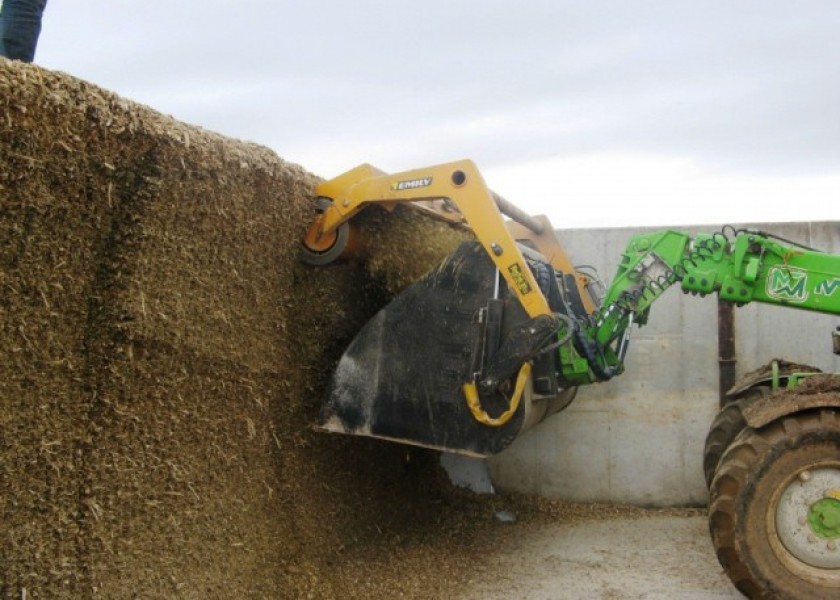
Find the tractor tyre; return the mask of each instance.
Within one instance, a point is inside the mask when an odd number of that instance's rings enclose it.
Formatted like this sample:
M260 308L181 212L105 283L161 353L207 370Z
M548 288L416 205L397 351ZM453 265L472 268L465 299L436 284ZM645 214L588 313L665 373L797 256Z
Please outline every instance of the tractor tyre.
M734 439L746 428L747 424L742 411L751 403L770 394L770 388L766 386L757 386L750 389L740 397L727 403L719 412L712 423L705 441L703 464L705 478L707 489L709 488L721 458Z
M840 597L840 412L834 409L821 409L788 415L757 430L747 427L736 438L722 457L711 485L709 517L710 531L718 559L735 586L750 599L821 600Z

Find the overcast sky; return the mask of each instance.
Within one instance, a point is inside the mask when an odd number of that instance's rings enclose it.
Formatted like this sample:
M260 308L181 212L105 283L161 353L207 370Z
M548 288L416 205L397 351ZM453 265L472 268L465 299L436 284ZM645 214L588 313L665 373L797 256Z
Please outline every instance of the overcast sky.
M38 64L70 73L192 124L264 145L322 177L331 177L365 161L392 172L464 158L475 159L490 187L530 212L547 214L557 227L706 224L755 221L840 220L840 0L664 0L652 1L544 0L350 1L332 0L49 0L36 59Z

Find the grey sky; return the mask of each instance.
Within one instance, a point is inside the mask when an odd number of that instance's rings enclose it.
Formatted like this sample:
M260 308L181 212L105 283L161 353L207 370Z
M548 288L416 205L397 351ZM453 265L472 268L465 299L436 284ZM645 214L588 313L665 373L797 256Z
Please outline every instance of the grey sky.
M840 1L614 1L524 0L517 3L494 0L398 1L144 0L49 0L36 63L68 72L191 123L269 146L282 156L326 177L365 161L390 171L466 157L473 158L485 172L565 158L643 156L683 161L717 176L838 178L840 169Z

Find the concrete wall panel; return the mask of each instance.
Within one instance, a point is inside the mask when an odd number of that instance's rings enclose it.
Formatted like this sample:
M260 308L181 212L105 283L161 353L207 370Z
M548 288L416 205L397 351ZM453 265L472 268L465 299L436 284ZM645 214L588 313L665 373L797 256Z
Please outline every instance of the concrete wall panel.
M707 499L702 470L702 453L706 433L718 407L717 298L692 297L673 289L654 305L648 326L633 329L625 374L609 382L581 388L575 402L565 411L547 420L488 463L495 488L573 500L623 502L655 506L703 504ZM827 371L840 371L840 359L831 353L830 331L840 324L840 318L756 303L735 310L737 377L777 358L810 364ZM592 264L606 281L612 278L628 238L644 229L562 230L559 236L576 264ZM749 225L828 252L840 253L840 222ZM718 227L679 228L691 233L716 231Z

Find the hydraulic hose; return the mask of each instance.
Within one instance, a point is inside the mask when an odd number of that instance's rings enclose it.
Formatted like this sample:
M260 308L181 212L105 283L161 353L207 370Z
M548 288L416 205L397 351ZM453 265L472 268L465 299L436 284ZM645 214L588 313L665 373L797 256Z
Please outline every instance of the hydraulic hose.
M600 349L595 341L586 338L579 328L574 333L579 350L581 350L590 368L599 381L607 381L616 375L620 374L621 370L619 366L608 366L602 365L598 358Z
M475 383L463 384L463 390L467 404L475 420L485 425L493 427L499 427L507 423L513 416L518 408L524 393L525 387L531 373L531 366L530 362L525 362L520 369L517 377L513 394L510 400L508 409L494 419L482 408L477 387Z

